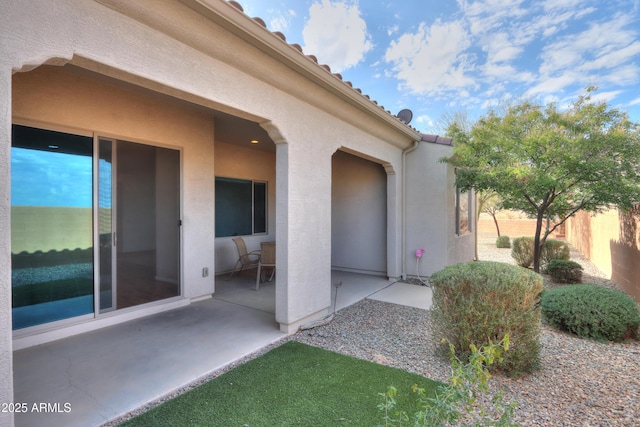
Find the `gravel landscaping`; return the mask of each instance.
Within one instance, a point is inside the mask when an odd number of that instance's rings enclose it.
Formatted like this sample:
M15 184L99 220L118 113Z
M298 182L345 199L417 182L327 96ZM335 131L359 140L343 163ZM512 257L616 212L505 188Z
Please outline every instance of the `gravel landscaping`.
M501 390L505 392L505 401L518 401L514 421L526 426L640 426L640 342L616 343L601 343L578 338L543 325L541 337L541 369L533 374L515 379L495 374L490 384L492 391ZM430 311L371 300L365 300L337 312L332 322L326 325L299 332L287 338L359 358L417 373L429 378L446 382L450 374L450 364L434 354ZM479 259L513 263L509 249L497 249L494 237L480 239ZM571 252L571 259L580 263L584 267L583 282L616 288L615 284L608 280L589 262L576 252ZM268 351L281 342L228 366L224 371L214 373L214 377ZM372 411L379 402L372 396Z
M581 339L543 325L541 337L541 369L533 374L515 380L496 374L491 383L492 389L505 391L505 401L518 401L514 420L526 426L640 426L640 342L608 344ZM369 300L365 300L339 312L331 324L313 330L297 332L293 339L327 349L407 370L437 380L446 381L450 373L449 365L435 355L432 346L430 312L422 310ZM479 259L513 263L509 249L496 249L495 238L479 240ZM616 288L615 284L607 279L589 262L575 251L570 256L584 267L583 281Z
M93 276L93 267L91 263L80 263L76 264L70 264L51 266L12 269L12 286L20 286L47 282L51 280L84 279L92 280Z
M505 401L518 401L515 421L527 426L638 426L640 422L640 347L639 343L619 344L605 344L584 340L543 327L541 338L541 370L531 375L517 379L496 375L491 382L492 390L505 390ZM365 300L339 312L332 324L314 330L299 332L293 339L341 353L403 369L444 382L449 378L450 366L435 355L429 338L431 329L430 316L428 311L369 300Z

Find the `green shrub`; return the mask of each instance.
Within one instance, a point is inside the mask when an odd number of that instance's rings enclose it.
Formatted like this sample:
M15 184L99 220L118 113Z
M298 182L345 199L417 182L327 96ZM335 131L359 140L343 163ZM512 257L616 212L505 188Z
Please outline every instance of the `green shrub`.
M529 270L505 263L479 261L451 265L433 274L430 278L433 290L433 302L432 315L435 329L434 340L443 338L456 347L456 356L468 361L470 344L475 344L479 346L488 345L490 341L499 342L508 334L511 338L511 349L498 366L513 376L537 369L539 360L540 311L537 306L538 296L543 288L541 276Z
M544 244L542 249L541 256L541 267L546 269L551 261L556 259L563 260L569 260L570 256L570 250L569 245L565 242L560 240L552 239L547 239Z
M497 248L510 248L511 246L510 240L509 236L498 236L496 243Z
M634 300L625 294L615 290L595 285L571 285L546 291L541 300L542 312L545 318L552 326L575 334L581 337L604 341L620 341L631 338L638 338L638 328L640 324L640 313Z
M534 260L534 241L533 237L521 237L513 239L511 255L519 266L526 268L530 267Z
M455 355L455 348L450 344L450 358L452 366L452 375L448 383L438 387L435 397L427 397L426 390L415 385L411 388L416 395L419 409L412 417L406 412L396 410L397 387L389 386L386 393L377 394L384 400L377 407L384 413L384 427L408 426L413 419L413 426L444 426L455 425L463 418L466 425L483 426L520 426L512 420L517 405L516 401L507 403L503 400L504 392L499 390L496 394L489 391L488 381L491 377L488 367L503 360L503 353L509 349L509 336L507 335L499 344L492 343L481 348L472 345L468 364L461 362Z
M544 270L552 259L559 259L568 260L570 255L570 249L567 243L563 241L554 239L547 239L543 246L540 257L540 267ZM534 237L520 237L513 240L512 247L512 256L518 265L528 268L533 264L534 258Z
M561 259L552 259L547 266L547 272L556 283L581 283L582 279L582 273L583 269L581 265L573 261Z

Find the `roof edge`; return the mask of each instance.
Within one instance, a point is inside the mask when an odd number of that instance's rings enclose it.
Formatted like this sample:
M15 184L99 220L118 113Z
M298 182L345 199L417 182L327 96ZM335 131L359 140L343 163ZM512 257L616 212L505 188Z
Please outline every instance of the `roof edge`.
M252 18L245 14L240 4L235 1L205 0L179 0L183 3L213 22L217 23L255 47L276 58L351 105L368 114L376 117L413 140L420 140L422 134L417 130L403 122L367 95L363 95L361 90L352 86L351 82L343 81L341 74L331 73L329 65L320 65L314 55L305 55L299 45L287 43L283 34L278 32L272 32L265 27L263 19L257 18Z
M453 139L449 137L445 137L437 135L431 134L421 134L421 141L438 144L443 145L453 146Z

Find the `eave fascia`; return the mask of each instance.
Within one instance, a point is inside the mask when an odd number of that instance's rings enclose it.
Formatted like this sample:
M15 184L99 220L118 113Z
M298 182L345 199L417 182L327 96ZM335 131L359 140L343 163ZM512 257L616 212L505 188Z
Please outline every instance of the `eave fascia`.
M211 21L219 25L238 37L284 64L296 72L314 82L332 94L363 112L385 123L412 141L421 140L421 133L401 121L386 110L363 95L349 84L319 64L292 45L288 43L253 19L249 17L230 3L223 0L180 0L180 1Z

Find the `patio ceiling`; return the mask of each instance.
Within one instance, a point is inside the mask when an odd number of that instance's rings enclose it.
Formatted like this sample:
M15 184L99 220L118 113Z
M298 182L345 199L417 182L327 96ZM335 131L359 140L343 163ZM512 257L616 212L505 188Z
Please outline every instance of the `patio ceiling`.
M275 145L270 138L266 131L257 123L219 111L214 112L215 120L215 134L216 141L242 146L248 148L257 149L265 151L275 152ZM251 140L257 140L258 144L253 144Z
M73 61L82 65L67 64L63 67L73 73L89 77L119 87L124 87L130 90L138 91L162 98L169 98L174 102L185 104L194 109L208 111L214 116L215 130L215 140L221 142L266 151L275 152L275 145L265 130L256 122L221 111L217 109L196 103L183 98L156 91L140 85L123 80L127 75L120 75L123 79L111 76L106 73L120 74L118 72L107 67L97 67L100 71L91 70L97 66L92 62L77 58ZM259 144L252 144L251 140L258 140ZM138 82L144 84L144 79Z

